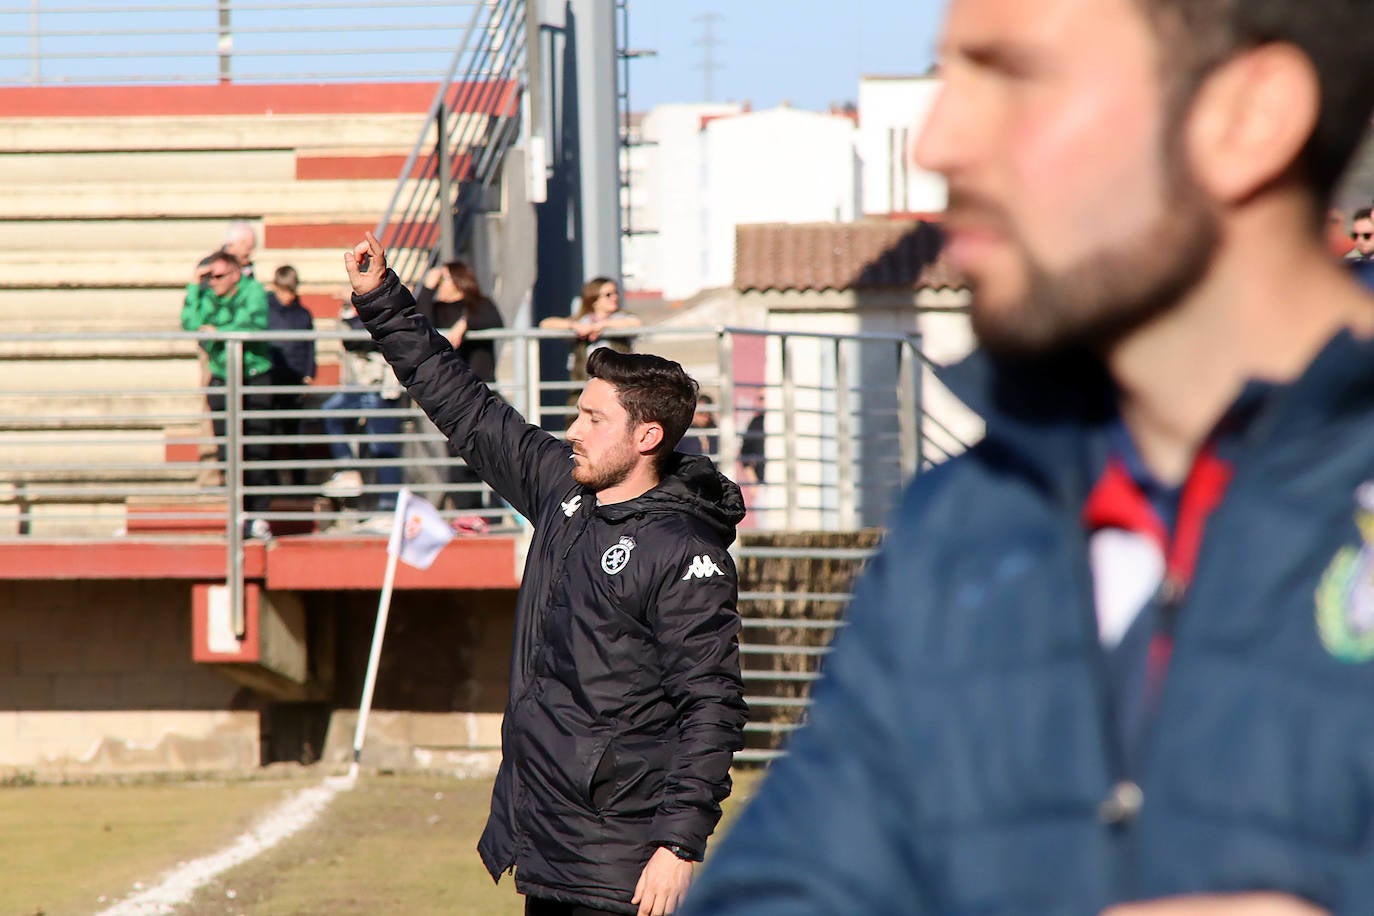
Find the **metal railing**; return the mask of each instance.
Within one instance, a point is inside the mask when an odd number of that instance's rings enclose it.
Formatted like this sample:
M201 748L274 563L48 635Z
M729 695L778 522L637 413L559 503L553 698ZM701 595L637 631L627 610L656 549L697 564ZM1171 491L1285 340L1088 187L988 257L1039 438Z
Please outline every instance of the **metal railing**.
M0 498L10 509L0 520L0 539L36 536L106 538L126 531L128 502L218 497L235 506L260 498L316 496L322 479L345 465L321 454L333 440L321 429L328 394L365 390L348 384L254 388L256 394L304 397L298 409L245 409L233 358L224 388L209 389L190 380L196 349L204 341L224 341L231 354L247 343L314 339L326 363L344 339L364 339L362 332L320 330L304 332L111 332L10 334L0 349L0 366L23 364L48 345L60 361L62 348L80 344L108 360L111 344L130 343L129 370L120 377L73 378L61 388L6 387L0 394ZM690 432L706 437L711 454L731 478L762 471L762 480L745 482L753 529L840 531L880 526L906 478L964 447L968 434L926 408L919 337L893 334L820 334L727 327L671 329L636 328L636 346L681 360L714 399L714 425ZM567 345L567 332L532 329L473 332L472 338L497 340L503 370L495 388L533 422L558 430L572 417L573 382L540 377L542 347ZM404 427L397 435L410 488L437 500L455 488L438 478L462 462L436 450L444 441L419 410L408 404L385 410ZM367 510L345 506L255 512L268 521L313 522L317 527L358 520ZM764 364L743 371L735 359L738 340L763 337ZM245 437L244 422L290 420L302 429ZM240 476L253 470L309 481L246 485ZM762 416L758 447L741 462L742 442L754 417ZM345 466L370 471L396 462L361 455ZM519 524L506 508L485 510L495 524L513 529ZM205 408L206 393L225 395L226 408L212 415ZM154 341L172 345L138 356L133 345ZM221 437L201 428L208 418L227 424ZM167 521L204 519L205 513L167 514ZM348 439L366 445L370 436L364 425ZM225 481L206 486L203 472L226 474ZM273 458L246 459L245 451L273 451ZM383 489L369 481L363 496L376 496ZM366 421L380 411L359 411L354 419ZM163 384L173 366L181 383ZM457 488L477 494L479 484ZM241 512L224 524L245 521Z
M480 11L491 5L483 0L394 0L385 4L350 0L146 0L132 4L31 0L0 5L0 85L241 83L399 80L434 82L451 72L454 49L467 47L460 40Z
M476 8L464 39L426 114L428 127L422 131L401 172L396 191L374 230L391 254L391 267L409 284L419 279L424 269L456 257L500 175L506 153L519 137L527 79L527 25L525 0L493 0Z
M162 358L132 356L124 370L84 379L78 362L63 388L0 388L0 546L19 540L223 539L231 602L242 600L246 522L267 521L277 537L379 535L391 515L378 507L396 488L376 477L383 469L400 467L403 484L433 502L452 521L481 518L496 535L526 536L526 522L464 469L423 414L406 400L369 409L332 412L323 406L330 395L377 392L359 385L245 386L240 369L242 347L271 340L314 340L324 365L346 338L364 338L358 331L240 333L168 332L11 335L0 347L0 370L21 370L46 347L56 355L82 347L107 359L111 343L160 340ZM943 416L930 408L929 381L918 337L892 334L816 334L724 327L685 329L644 328L634 331L635 347L680 360L713 398L714 417L689 432L742 488L748 512L735 553L741 572L741 652L752 715L744 760L770 760L806 714L807 693L847 604L850 581L877 544L877 534L906 478L964 447L968 417ZM566 347L567 332L502 330L470 335L498 342L499 393L530 419L558 433L571 416L572 382L540 376L543 347ZM224 341L229 369L223 387L206 388L197 377L196 348L204 341ZM322 490L332 473L361 471L362 489L331 497ZM298 405L264 407L253 400L300 397ZM327 434L324 421L345 420L343 438ZM206 394L224 396L223 410L207 412ZM399 457L377 456L379 443L399 448ZM338 460L329 450L345 445L348 457ZM756 354L750 366L736 356L746 351ZM385 433L375 428L379 419L394 421ZM206 421L223 423L217 436Z

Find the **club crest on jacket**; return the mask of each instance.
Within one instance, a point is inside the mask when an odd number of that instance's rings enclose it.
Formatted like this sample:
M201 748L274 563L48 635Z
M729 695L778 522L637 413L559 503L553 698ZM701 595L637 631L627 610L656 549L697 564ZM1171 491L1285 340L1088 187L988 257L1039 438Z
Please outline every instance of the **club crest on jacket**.
M1315 594L1317 628L1322 644L1333 657L1348 663L1360 663L1374 659L1374 481L1363 483L1356 491L1355 522L1362 539L1362 545L1342 547L1323 574Z
M622 536L617 544L607 549L602 555L601 564L603 571L610 575L614 575L620 572L627 565L631 552L637 546L634 538L627 536Z

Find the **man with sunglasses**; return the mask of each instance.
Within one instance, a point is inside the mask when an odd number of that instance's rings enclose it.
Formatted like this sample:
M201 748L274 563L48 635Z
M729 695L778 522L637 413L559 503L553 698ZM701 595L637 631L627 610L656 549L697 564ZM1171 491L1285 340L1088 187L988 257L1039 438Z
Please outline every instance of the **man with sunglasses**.
M1374 220L1368 207L1355 212L1352 218L1351 238L1355 247L1347 256L1349 259L1361 261L1374 259Z
M266 290L255 278L242 276L240 261L226 250L210 256L197 272L198 280L188 283L181 316L182 328L188 331L256 331L268 329L269 306ZM226 344L221 340L204 340L201 344L207 355L209 373L207 399L217 444L217 457L222 463L225 458L225 411L227 367ZM271 395L250 393L270 384L271 357L269 343L250 342L243 345L242 356L244 394L242 405L244 411L265 412L271 408ZM271 435L270 419L264 414L260 417L246 417L241 426L242 435L251 437ZM248 461L261 461L270 458L269 447L263 443L243 446L243 458ZM250 488L271 484L270 475L258 468L244 472L244 482ZM268 537L271 531L264 519L254 519L245 524L245 536ZM244 502L250 512L265 509L265 497L249 495Z
M1374 216L1368 207L1355 212L1352 218L1352 227L1350 236L1355 246L1346 256L1347 262L1353 274L1366 288L1374 290Z

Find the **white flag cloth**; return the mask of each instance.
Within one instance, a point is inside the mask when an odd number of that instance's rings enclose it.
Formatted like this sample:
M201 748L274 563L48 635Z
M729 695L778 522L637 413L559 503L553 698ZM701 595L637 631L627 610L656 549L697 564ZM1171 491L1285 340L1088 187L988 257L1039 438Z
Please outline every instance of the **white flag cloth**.
M403 562L420 569L428 569L444 546L454 537L451 527L440 515L437 509L426 500L403 488L399 491L395 515L388 547L388 553L397 557Z

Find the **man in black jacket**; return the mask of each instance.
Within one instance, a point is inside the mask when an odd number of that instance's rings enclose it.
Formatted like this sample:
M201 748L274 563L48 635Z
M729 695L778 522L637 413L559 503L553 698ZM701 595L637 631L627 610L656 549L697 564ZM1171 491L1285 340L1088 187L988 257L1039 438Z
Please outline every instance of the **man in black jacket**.
M704 458L673 452L695 411L697 385L677 363L649 355L597 350L589 359L589 379L565 443L531 424L487 389L417 310L410 292L386 266L385 252L372 234L345 257L358 313L407 389L472 468L536 528L517 604L508 702L503 722L503 758L479 852L494 879L512 868L528 914L622 913L655 916L674 911L720 815L720 802L729 794L731 755L741 747L746 713L738 654L737 578L727 548L744 513L740 490Z

